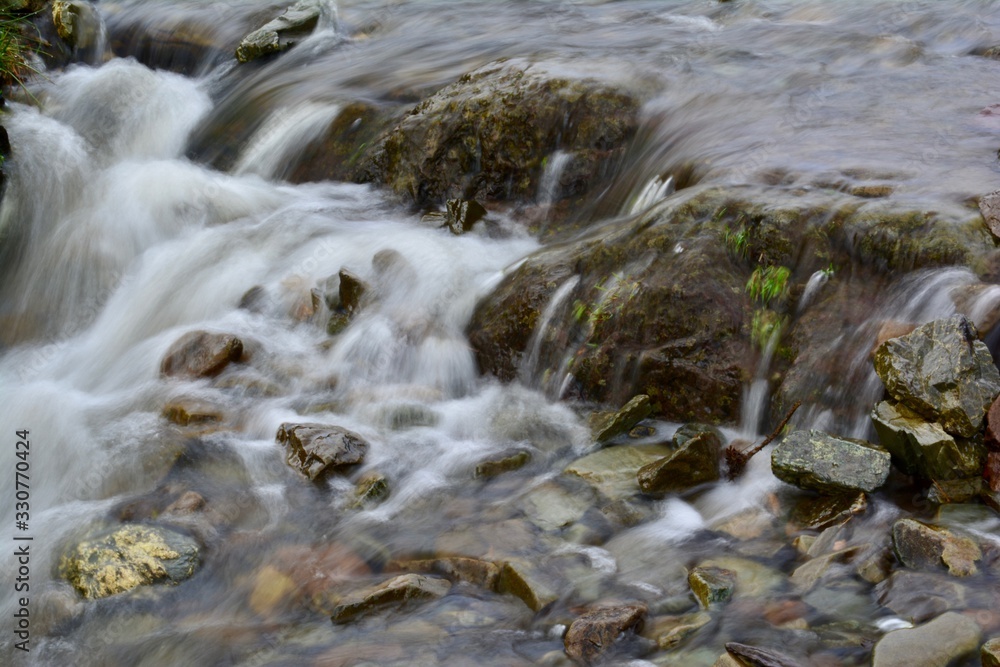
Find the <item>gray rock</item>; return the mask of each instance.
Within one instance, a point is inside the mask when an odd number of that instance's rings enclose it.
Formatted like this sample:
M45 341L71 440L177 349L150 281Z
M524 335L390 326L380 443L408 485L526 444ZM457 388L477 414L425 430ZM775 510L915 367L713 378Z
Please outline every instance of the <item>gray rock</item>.
M652 413L649 396L644 394L635 396L619 410L615 413L597 417L592 427L594 441L600 443L608 441L618 436L629 432L633 427Z
M496 589L501 594L511 594L519 598L533 611L538 612L558 599L557 586L542 572L528 561L519 559L505 561L501 567Z
M398 607L413 601L423 601L442 597L451 589L451 583L444 579L409 573L392 578L374 587L351 593L340 600L331 613L331 620L336 624L344 623L371 612L389 606Z
M974 620L964 615L948 611L930 622L912 629L902 629L888 633L876 644L873 654L872 667L945 667L953 661L968 655L978 649L981 635L980 628Z
M295 424L285 423L279 427L276 437L277 442L286 448L286 463L313 481L319 481L328 474L338 468L359 463L363 460L369 447L369 443L356 433L337 426L312 423Z
M322 0L299 0L278 17L243 38L236 50L236 58L242 64L261 57L286 50L310 34L316 26L323 10Z
M60 562L60 572L85 598L94 599L107 597L133 589L139 586L162 582L175 584L191 576L200 564L199 548L194 539L183 534L156 526L132 524L104 533L77 545Z
M801 667L802 661L771 649L765 649L735 642L729 642L725 646L727 652L737 657L738 663L750 667Z
M637 474L638 483L643 492L649 494L660 494L683 491L703 483L719 480L719 455L721 448L721 442L717 434L710 431L703 431L683 441L683 445L666 457L642 467Z
M947 433L963 437L972 437L980 431L988 408L1000 392L1000 375L985 344L979 341L974 326L963 316L955 316L922 325L909 334L888 340L876 350L874 363L876 371L891 396L928 420L939 422Z
M888 452L873 445L859 441L836 438L820 431L795 431L787 436L772 452L772 472L781 480L799 487L825 492L862 491L870 492L884 484L890 469L890 456Z
M638 471L645 466L669 456L673 450L665 445L623 445L608 447L595 451L572 462L563 470L566 474L578 476L593 486L599 492L610 499L626 499L640 494L641 490L637 478Z
M622 641L626 635L634 635L642 630L647 611L644 605L625 605L616 607L602 608L591 611L573 621L565 635L564 642L566 654L574 660L584 664L589 664L605 656L617 643Z
M928 421L904 405L888 401L878 403L871 416L881 445L891 453L895 465L905 473L932 480L950 480L978 475L982 469L985 452L983 445L971 440L953 437L938 423Z
M884 581L876 587L878 604L915 623L923 622L950 610L958 610L975 607L984 603L989 606L991 597L996 593L991 587L978 590L970 587L965 580L942 573L897 569Z
M916 569L935 569L946 568L950 574L958 576L969 576L977 573L978 569L975 563L982 558L982 553L977 543L971 538L941 527L931 526L909 518L899 520L893 525L892 532L893 546L898 559L904 566Z

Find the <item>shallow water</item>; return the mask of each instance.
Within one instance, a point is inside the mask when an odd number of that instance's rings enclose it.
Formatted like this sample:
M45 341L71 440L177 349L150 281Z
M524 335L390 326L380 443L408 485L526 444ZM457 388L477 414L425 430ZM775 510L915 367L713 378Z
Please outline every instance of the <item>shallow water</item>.
M385 191L346 183L292 185L284 181L302 146L319 134L341 105L356 99L412 102L497 57L521 58L625 83L644 92L643 124L609 190L572 215L582 221L600 221L644 208L695 182L779 184L847 190L863 185L889 185L888 200L931 210L966 210L970 198L996 189L1000 122L984 109L997 102L1000 66L969 52L1000 42L1000 7L987 1L911 2L340 2L314 37L277 59L236 70L227 52L212 49L168 63L187 74L151 69L127 56L166 63L172 54L126 36L196 20L209 25L216 44L237 38L276 2L99 3L117 55L101 65L72 67L31 85L43 111L18 103L4 119L16 154L0 216L6 241L1 289L0 423L5 434L30 429L33 650L24 665L533 664L562 647L559 631L579 606L608 599L642 599L657 616L692 611L683 566L733 552L733 538L715 529L740 511L758 515L789 492L771 476L764 453L743 477L681 498L636 501L629 519L598 511L588 487L556 474L591 448L583 407L559 402L561 374L544 376L536 354L550 322L543 316L520 381L506 386L480 376L464 333L477 300L540 244L517 220L500 217L501 235L478 229L462 238L429 226ZM183 585L82 603L57 575L59 554L75 539L133 512L164 489L198 491L214 514L192 528L206 544L201 570ZM467 586L411 612L380 614L351 625L333 626L303 580L339 575L343 587L376 580L392 560L437 553L530 559L558 586L556 605L536 616L518 600ZM273 434L284 421L326 421L354 430L373 444L365 464L317 488L287 468ZM804 406L799 425L853 424L848 435L870 436L867 415L880 390L866 359L877 328L873 322L843 340L844 382L826 387L824 403ZM794 647L849 664L866 664L863 648L817 649L812 638L780 632L738 604L720 615L681 654L653 653L654 664L711 665L728 639ZM161 378L159 360L181 334L200 329L237 334L252 354L214 381ZM952 290L978 282L970 272L956 269L903 277L883 295L877 318L925 321L955 312ZM378 297L336 339L328 336L310 295L345 267L371 283ZM889 613L846 585L811 604L810 623L853 622L877 639L876 620ZM168 425L159 412L176 397L198 398L222 411L223 429L205 434ZM768 526L757 540L758 560L779 572L791 567L782 526ZM393 490L385 503L352 509L354 482L372 470L386 475ZM519 447L533 459L522 471L487 480L473 477L478 463ZM741 437L757 436L768 395L764 367L748 393ZM879 496L858 531L884 529L901 500ZM268 578L315 560L316 571L295 575L296 592L266 596ZM233 147L216 144L220 125L239 128L229 171L215 169ZM4 475L4 525L13 526L13 478ZM10 590L15 574L9 558L2 563L0 588ZM10 620L15 600L3 595L0 616ZM655 440L669 437L676 425L658 423ZM388 272L374 257L395 250ZM796 598L783 582L774 597ZM559 196L546 188L542 204ZM10 655L9 631L0 645Z

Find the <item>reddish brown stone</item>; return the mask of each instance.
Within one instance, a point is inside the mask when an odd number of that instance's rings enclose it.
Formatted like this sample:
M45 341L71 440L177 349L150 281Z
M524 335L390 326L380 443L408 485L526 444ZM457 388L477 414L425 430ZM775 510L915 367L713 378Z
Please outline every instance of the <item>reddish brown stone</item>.
M986 426L985 443L988 448L993 451L1000 451L1000 397L997 397L991 405L987 413L986 420Z
M598 659L608 651L621 639L621 635L641 632L648 609L642 605L624 605L626 606L596 609L585 614L572 623L565 637L565 650L568 656L579 663L588 664Z
M996 492L1000 491L1000 452L992 451L988 454L983 476L989 486L990 492Z

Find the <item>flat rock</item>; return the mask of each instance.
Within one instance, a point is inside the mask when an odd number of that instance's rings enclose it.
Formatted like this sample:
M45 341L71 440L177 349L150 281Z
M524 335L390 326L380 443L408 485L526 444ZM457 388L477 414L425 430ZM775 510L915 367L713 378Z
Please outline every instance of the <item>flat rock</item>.
M642 630L647 611L645 605L623 605L592 610L572 622L564 638L565 651L570 658L587 665L602 657L627 635L634 635Z
M527 560L516 559L505 561L501 567L496 589L500 594L511 594L519 598L533 611L538 612L557 600L559 596L546 575Z
M973 619L955 612L948 612L917 628L895 630L885 635L875 646L872 659L872 667L945 667L954 661L970 654L978 649L982 631Z
M801 661L772 649L767 649L729 641L725 646L727 652L737 657L738 663L750 667L801 667Z
M974 326L963 316L958 315L921 325L910 334L889 340L877 349L874 362L876 371L891 396L928 420L938 422L950 434L967 438L976 435L982 426L987 410L1000 392L1000 374L986 345L979 340Z
M649 416L652 412L649 395L642 394L633 397L623 407L613 414L598 417L592 427L594 441L598 443L605 442L628 432L642 420Z
M789 520L800 529L821 531L834 525L842 523L862 514L867 510L868 504L867 496L863 493L851 493L805 497L795 504Z
M483 461L476 466L474 474L476 478L493 478L505 473L517 470L528 464L532 458L530 451L523 449L516 449L505 452L498 456Z
M820 431L795 431L787 436L772 452L772 473L781 480L799 487L823 492L872 491L884 483L890 470L890 454L881 448L859 441L836 438Z
M286 448L286 463L311 480L318 481L338 468L360 463L366 455L369 445L360 435L337 426L313 423L284 423L277 430L276 441Z
M582 457L569 464L563 471L567 474L580 477L605 496L613 499L628 498L642 493L636 476L640 469L671 454L673 450L668 445L622 445L603 448Z
M180 533L156 526L132 524L102 534L78 544L60 562L60 572L84 598L95 599L118 594L140 586L158 583L178 583L191 576L200 564L199 546L192 538Z
M224 418L223 412L216 405L194 398L178 398L170 401L165 405L162 414L169 421L181 426L189 426L206 425L221 422Z
M395 577L373 587L355 592L341 599L331 613L331 620L336 624L344 623L382 608L391 606L396 607L402 606L412 601L421 601L439 598L447 594L452 584L445 579L409 573Z
M443 557L441 558L404 561L395 561L389 564L391 568L409 572L428 573L443 576L454 583L465 582L490 590L495 589L499 578L500 568L493 562L474 558L454 557Z
M871 415L881 445L892 454L893 463L905 473L932 480L949 480L978 475L982 468L985 452L983 446L971 440L955 437L945 431L940 424L928 421L904 405L890 401L881 401Z
M161 374L165 376L174 376L195 378L200 377L209 377L217 375L231 363L240 360L243 353L243 341L231 334L210 333L205 331L194 331L184 335L169 348L161 363Z
M928 525L909 518L900 520L893 524L892 532L893 546L897 557L902 564L913 569L947 569L950 574L957 576L968 576L978 573L977 563L983 556L977 543L971 538L941 527Z
M678 449L661 459L642 467L637 473L637 481L643 492L652 495L683 491L703 483L719 480L719 455L721 448L721 441L716 433L709 431L702 431L692 437L685 439Z

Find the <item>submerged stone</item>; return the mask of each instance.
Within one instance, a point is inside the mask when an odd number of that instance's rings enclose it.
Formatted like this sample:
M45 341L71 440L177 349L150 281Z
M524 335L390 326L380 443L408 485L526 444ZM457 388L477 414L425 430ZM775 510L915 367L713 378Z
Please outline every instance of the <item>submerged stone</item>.
M497 585L501 569L493 562L474 558L458 557L442 557L433 559L404 561L397 561L390 563L390 567L409 572L423 572L445 577L454 583L465 582L481 587L487 590L494 590Z
M749 667L801 667L801 661L772 649L767 649L735 642L728 642L725 646L726 651L730 654L737 657L737 663Z
M533 611L537 612L550 605L558 599L557 586L542 572L528 561L520 559L505 561L502 565L497 582L496 591L502 594L511 594L520 599Z
M947 569L950 574L957 576L968 576L978 573L977 563L983 556L977 543L971 538L941 527L928 525L912 519L901 519L892 526L893 547L897 557L904 566L916 569Z
M231 334L221 334L202 331L194 331L184 335L169 348L162 361L160 370L162 375L194 378L216 376L232 362L239 361L244 351L243 341Z
M495 477L507 472L511 472L520 469L529 463L532 458L530 451L522 449L518 449L503 453L497 457L482 462L477 465L474 473L476 478L490 478Z
M641 493L637 475L638 471L647 465L662 459L672 453L672 449L664 445L621 445L602 448L570 463L563 471L567 474L577 476L587 482L607 498L616 499L627 499Z
M1000 374L986 345L980 341L973 325L963 316L955 316L921 325L911 333L888 341L878 348L875 355L875 369L892 398L931 421L937 421L949 434L968 438L977 434L981 429L987 410L1000 392Z
M655 495L683 491L703 483L719 480L719 455L721 448L721 441L716 433L709 431L703 431L685 440L679 448L667 456L640 469L637 474L638 484L644 493Z
M943 667L979 649L981 631L976 622L971 618L955 612L947 612L930 622L915 628L895 630L885 635L875 646L872 658L872 667Z
M279 428L276 435L277 442L286 448L286 463L313 481L319 481L328 474L338 468L359 463L363 460L369 447L369 443L356 433L337 426L312 423L284 423Z
M932 480L950 480L978 475L982 469L985 452L983 446L975 441L955 437L948 433L937 423L928 421L902 404L882 400L874 409L872 417L881 445L890 452L896 466L905 473Z
M91 599L103 598L130 590L140 586L163 582L176 584L191 576L200 564L199 548L194 539L183 534L160 527L134 524L113 530L80 543L61 559L60 572L83 597Z
M390 489L387 477L376 471L372 471L362 477L355 486L353 506L357 508L369 507L377 504L385 500L390 494Z
M695 598L703 608L707 609L715 603L723 603L729 601L734 592L737 580L737 573L731 570L717 567L695 567L689 572L688 583Z
M331 620L336 624L346 623L358 617L388 606L398 607L414 601L424 601L442 597L451 589L451 583L444 579L409 573L395 577L373 587L355 592L342 598L334 608L331 614Z
M567 632L564 639L565 652L570 658L583 664L589 664L607 655L617 643L621 642L629 635L635 635L642 630L647 611L645 605L624 605L593 610L574 620Z
M850 493L846 494L825 495L803 498L797 502L791 514L790 521L800 529L815 530L820 531L837 524L843 523L852 518L865 512L868 506L867 496L863 493Z
M993 638L984 643L981 648L980 653L982 667L1000 667L1000 638Z
M888 452L871 444L859 441L836 438L825 433L814 431L796 431L788 435L772 452L772 472L781 480L799 487L823 492L872 491L885 483L890 467L890 456Z
M346 268L342 268L339 273L339 306L350 315L355 314L360 308L365 295L371 292L371 288L367 283L354 273Z

